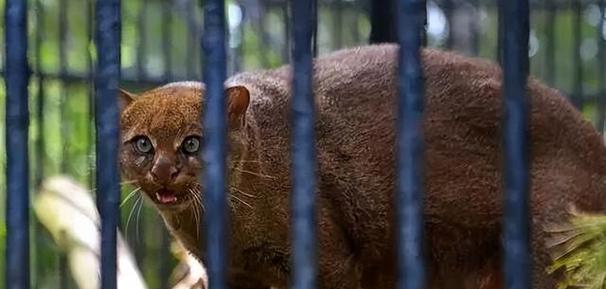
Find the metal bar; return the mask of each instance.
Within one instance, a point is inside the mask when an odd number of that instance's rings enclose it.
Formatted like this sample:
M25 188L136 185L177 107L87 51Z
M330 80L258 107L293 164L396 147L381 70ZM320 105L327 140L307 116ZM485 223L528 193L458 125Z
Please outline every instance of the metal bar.
M163 1L162 4L163 9L162 24L162 39L164 40L162 43L162 52L164 59L164 77L167 79L171 79L174 77L174 73L172 65L173 63L172 59L171 46L173 39L171 31L173 18L172 15L172 2L168 1Z
M96 165L97 205L99 209L101 220L101 289L117 289L116 266L116 240L117 234L116 230L119 218L120 182L117 157L119 145L119 120L118 93L120 77L120 69L121 13L120 0L97 0L95 12L95 42L98 53L98 59L95 76L95 100L96 146Z
M28 127L29 123L28 96L29 69L27 59L27 5L25 0L7 0L5 8L5 19L6 79L5 83L7 95L6 104L6 141L7 171L6 180L7 184L6 229L6 289L25 289L30 288L29 255L29 177L28 154Z
M334 28L332 36L334 40L333 43L333 49L336 50L342 48L343 44L343 16L344 10L342 0L335 0L332 9L333 15L332 20L333 18L333 26Z
M284 25L284 44L285 42L282 58L284 63L289 62L290 62L290 53L291 49L292 41L290 34L291 34L291 30L290 19L291 15L289 15L290 7L289 8L290 2L291 1L284 1L283 5L281 5L282 11L282 17Z
M395 0L375 0L370 2L370 15L371 29L369 43L375 43L396 42L396 32L394 28L394 18L393 9Z
M471 27L472 34L471 41L471 50L473 56L478 56L480 52L479 34L480 30L480 10L481 8L479 0L471 0L471 4L473 8L473 16L472 14L473 19Z
M41 58L42 52L42 45L43 39L42 35L43 29L35 29L35 38L34 38L36 50L35 51L35 70L37 75L38 87L36 94L36 117L38 129L38 134L36 138L36 155L35 164L36 162L34 184L38 188L42 182L44 174L44 162L45 156L44 152L45 144L44 131L43 127L44 123L45 89L44 75L42 71L42 62ZM36 23L38 27L43 27L43 6L40 0L35 1L35 11Z
M545 53L546 61L546 79L549 85L555 85L555 13L555 9L554 4L552 0L545 0L545 8L547 15L546 32L545 30L546 38L546 55Z
M70 145L68 124L66 123L67 105L67 88L64 82L62 80L59 87L60 107L60 129L62 152L60 167L61 173L66 173L69 162L69 149ZM67 0L59 0L59 7L58 19L59 25L59 40L58 44L59 54L59 66L60 76L67 74L67 50L66 46L68 30L67 14L69 9ZM60 274L60 277L65 276L65 274ZM60 278L61 282L66 281ZM60 267L60 271L65 269ZM63 265L60 260L60 266ZM67 288L63 286L60 288ZM67 283L61 283L65 285Z
M581 56L581 50L582 32L581 27L582 23L582 7L580 1L572 1L573 8L574 12L573 24L574 44L574 55L573 57L575 74L574 72L574 88L575 94L577 98L572 99L572 103L579 109L582 107L583 103L583 64ZM579 99L578 96L582 96Z
M88 71L87 74L80 78L88 83L88 127L87 141L88 165L89 169L88 178L88 184L91 189L95 187L95 170L94 166L96 157L94 154L95 150L94 137L95 128L94 123L94 64L91 52L88 50L88 46L93 42L94 28L93 22L94 14L94 0L88 0L87 3L87 38L86 55L88 67Z
M226 116L226 103L224 95L224 83L226 76L226 39L225 6L224 0L204 0L204 31L202 38L203 56L203 75L206 86L204 125L208 136L204 151L204 158L206 165L206 171L202 181L206 186L206 190L203 195L207 210L202 213L206 215L206 239L206 244L208 283L210 289L226 289L226 280L227 233L226 170L226 139L227 135Z
M496 58L498 62L502 65L503 63L503 53L502 51L504 48L503 42L504 36L503 37L505 26L505 19L503 13L504 13L504 9L503 7L505 3L503 3L509 0L497 0L497 20L498 24L497 29L497 45Z
M138 37L137 48L136 67L137 71L137 78L142 79L146 77L147 71L145 65L145 61L147 57L147 23L145 22L148 12L147 5L148 1L141 1L139 9L137 16L137 32ZM168 39L164 39L164 41L168 41Z
M193 53L197 51L196 47L199 35L197 28L198 24L195 17L196 6L194 0L190 0L185 4L189 5L186 8L185 14L187 23L188 34L192 36L187 38L187 47L189 52ZM188 79L194 79L196 72L195 73L195 63L188 55L184 58L187 76Z
M597 110L597 124L598 130L602 135L604 131L606 108L606 63L605 46L603 33L605 12L605 8L606 0L600 0L599 3L600 14L600 18L599 25L597 29L598 44L599 72L598 71L600 85L599 92L597 95L597 103L598 101Z
M293 189L291 199L292 223L291 229L293 273L292 279L293 289L311 289L316 287L316 259L315 200L316 180L315 171L316 167L314 131L314 103L312 85L313 78L312 63L312 55L315 45L311 42L314 31L314 0L292 0L290 4L292 11L293 44L292 57L293 64L292 95L292 121L293 127L291 144L292 158L292 171Z
M507 23L507 28L503 30L503 59L504 87L503 91L504 99L504 122L503 126L504 166L504 198L503 247L505 282L505 289L531 289L531 249L529 243L529 188L530 184L529 167L529 118L530 104L527 94L526 87L529 68L528 52L529 30L529 5L528 0L508 0L502 2L504 23Z
M443 3L443 9L446 19L446 21L448 29L448 34L446 38L445 48L450 50L453 46L454 39L454 33L455 29L453 26L453 19L452 21L454 7L453 6L452 0L444 0Z
M258 55L260 63L263 68L269 68L270 64L267 54L267 51L271 50L268 46L270 43L270 37L265 29L264 20L264 16L266 9L263 1L261 1L258 8L260 11L257 15L253 16L256 18L254 22L253 29L256 30L257 43L257 47L259 54Z
M397 288L402 289L424 289L426 282L425 263L422 250L423 234L423 170L423 155L422 118L424 107L424 81L422 73L422 62L420 52L423 40L426 6L426 2L422 0L398 0L397 35L400 46L399 53L399 78L398 87L399 93L398 116L398 181L396 202L398 227L397 228L399 270Z
M311 0L312 4L312 16L311 21L312 29L313 29L311 37L312 41L312 54L315 58L318 54L318 29L319 23L318 15L319 11L318 0Z
M44 115L45 105L45 81L42 70L42 46L43 38L42 29L35 29L35 34L34 38L35 46L35 71L37 75L37 83L38 85L36 93L36 123L38 128L35 142L34 179L33 187L38 188L41 184L44 177L45 151ZM42 271L44 266L41 262L37 262L36 258L44 245L43 235L38 232L43 232L43 227L39 222L35 222L34 229L31 236L35 241L35 245L30 252L33 258L29 260L34 264L30 268L31 280L30 284L36 288L40 286L39 282L38 273ZM44 27L44 9L40 0L36 0L34 4L35 9L36 27Z

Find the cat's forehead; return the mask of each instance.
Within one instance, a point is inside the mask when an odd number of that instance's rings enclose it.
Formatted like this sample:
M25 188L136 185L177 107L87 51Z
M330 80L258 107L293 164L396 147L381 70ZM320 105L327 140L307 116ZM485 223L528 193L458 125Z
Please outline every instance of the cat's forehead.
M171 85L173 86L165 86L146 92L139 96L128 105L122 114L121 121L121 126L126 138L139 134L144 134L159 138L172 138L180 136L188 131L195 130L200 130L201 102L201 97L203 88L199 86Z

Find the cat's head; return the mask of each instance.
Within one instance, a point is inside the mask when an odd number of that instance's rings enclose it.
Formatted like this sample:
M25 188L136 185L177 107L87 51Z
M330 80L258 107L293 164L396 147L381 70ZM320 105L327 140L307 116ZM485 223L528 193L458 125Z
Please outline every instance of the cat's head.
M204 186L200 182L201 170L203 166L201 155L205 133L201 120L205 90L202 84L194 82L179 82L160 87L137 95L120 90L121 130L120 166L124 178L140 188L157 206L161 210L181 210L199 201L199 193ZM239 155L246 149L245 118L250 98L248 90L242 86L232 86L226 88L229 135L231 159L235 159L234 154Z

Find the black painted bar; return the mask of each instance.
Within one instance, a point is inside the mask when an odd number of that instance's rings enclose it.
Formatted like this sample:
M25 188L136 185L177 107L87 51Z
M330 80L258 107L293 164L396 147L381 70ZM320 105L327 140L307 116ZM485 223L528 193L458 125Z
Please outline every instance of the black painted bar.
M147 6L149 1L141 1L136 21L138 38L137 47L136 65L137 75L137 79L144 79L147 73L146 69L145 64L147 57L147 50L148 46L147 39L147 27L146 18L148 14ZM137 260L140 260L140 249L138 254L136 250L137 256ZM139 262L140 265L144 263ZM169 41L166 38L165 41Z
M226 274L226 259L228 255L226 243L228 242L227 229L226 174L226 148L227 144L226 107L224 92L224 83L226 76L226 40L225 5L224 0L205 0L204 5L204 32L202 36L203 58L203 75L206 88L205 112L203 121L207 137L204 152L204 159L206 163L206 172L202 183L206 184L206 190L203 195L205 202L206 212L201 212L205 215L206 227L206 244L208 283L210 289L227 289L225 280Z
M29 78L27 55L27 7L26 0L7 0L5 8L5 49L6 69L5 80L7 96L6 103L6 153L7 157L6 232L6 289L30 289L29 258L29 219L28 215L29 201L28 133L29 116L28 107L28 93L27 89Z
M582 11L582 3L579 1L572 1L572 4L574 13L573 24L574 44L573 49L574 53L573 57L574 63L574 93L572 98L572 102L578 109L582 108L584 100L583 79L583 62L581 56L581 43L583 38L582 31L582 27L581 27L583 18Z
M313 28L311 37L312 41L312 56L315 57L318 55L318 40L317 42L318 34L318 30L319 22L318 15L319 11L318 0L311 0L312 10L312 16L311 20L312 30Z
M529 67L528 52L529 26L529 5L528 0L508 0L502 2L503 15L504 21L507 25L503 30L502 41L503 47L504 103L503 143L504 147L504 198L503 247L505 282L505 289L531 289L531 253L529 233L529 189L530 185L529 166L529 113L530 105L527 94L526 87Z
M41 49L43 38L42 33L42 29L35 29L34 43L35 49L34 53L35 57L34 67L35 75L37 82L37 89L35 94L36 110L36 124L38 128L34 145L35 147L33 174L34 174L33 183L34 188L38 188L41 184L45 173L44 167L45 161L45 154L44 150L45 146L44 118L45 106L45 79L41 67L42 59L41 61L42 49ZM40 222L35 222L33 231L30 237L35 240L35 245L30 252L33 256L32 261L32 266L30 267L31 281L31 286L35 288L40 287L40 278L38 278L38 273L43 271L45 264L42 262L36 262L35 258L45 245L45 241L41 233L44 229ZM35 15L35 25L42 28L44 19L44 9L41 0L34 1Z
M598 73L600 86L599 87L599 92L597 95L597 110L598 110L596 123L597 123L598 130L602 135L604 131L606 108L606 64L605 60L606 60L604 40L602 33L602 30L604 26L605 8L606 0L600 0L599 3L600 15L600 19L599 24L596 30L598 41L598 58L599 68Z
M556 9L555 4L551 1L545 1L545 8L547 16L545 27L546 31L545 32L546 41L545 42L546 46L545 50L546 64L546 80L549 85L555 85L555 23Z
M120 0L97 0L95 12L95 41L98 58L95 75L95 113L96 135L96 178L97 192L96 199L101 219L101 289L117 289L116 266L116 248L117 226L119 218L120 184L117 155L119 146L119 121L118 92L120 77L120 15Z
M87 66L87 74L82 77L89 84L87 88L88 100L88 114L89 118L88 121L87 148L88 162L89 171L88 178L88 184L91 189L95 187L96 179L95 159L94 154L95 149L94 136L95 132L94 114L95 100L94 69L94 65L92 56L87 47L84 52L86 56ZM93 25L95 0L86 0L87 27L87 43L92 43L94 36L94 23Z
M291 141L292 161L291 173L293 182L293 189L291 197L291 210L292 214L291 235L293 256L292 289L311 289L316 287L316 257L315 210L316 168L314 126L314 104L312 86L312 56L314 44L312 43L314 10L314 0L292 0L290 4L291 8L293 34L292 64L293 68L292 91L292 137Z
M448 29L448 34L446 38L445 48L449 50L452 49L454 40L453 37L454 37L454 33L453 20L452 21L454 7L453 0L443 0L442 6L446 20L447 25Z
M162 28L161 32L163 41L162 42L162 52L164 59L164 77L166 83L172 80L174 76L172 54L171 44L173 43L172 22L173 24L172 10L172 2L168 1L164 1L162 4L163 11L162 20Z
M479 41L480 37L479 35L480 31L480 8L481 10L480 1L478 0L471 0L471 4L474 10L473 15L472 13L474 19L472 22L472 26L471 28L472 32L472 36L471 43L472 41L471 50L471 54L474 56L478 56L480 51L480 45Z
M69 121L66 116L67 112L67 98L68 90L66 84L62 80L59 87L60 101L60 134L62 150L60 169L61 173L67 173L68 164L70 163L69 152L70 143L69 142L69 127L67 122ZM60 0L58 12L59 32L58 51L59 49L59 73L62 79L66 73L67 75L67 46L68 22L67 15L69 7L67 0ZM60 280L66 281L62 278L67 275L60 272ZM60 288L68 289L65 285ZM61 258L59 263L61 267Z
M196 5L195 1L186 1L185 4L187 5L185 13L186 21L187 23L188 35L190 35L187 40L187 49L192 53L197 50L197 46L199 39L197 38L200 32L197 28L197 22L195 16L196 9ZM184 59L188 79L192 79L195 78L196 72L195 61L192 61L192 58L186 56Z
M398 0L397 37L400 45L399 56L399 95L397 135L398 162L397 160L398 177L396 201L397 213L397 225L396 237L398 241L398 272L397 289L424 289L426 283L425 264L422 250L423 236L423 158L422 118L424 107L424 83L420 50L423 42L426 2L422 0Z
M395 20L394 13L395 0L373 0L375 1L370 1L369 14L371 25L371 29L369 39L369 43L375 43L396 42L396 33L394 25Z

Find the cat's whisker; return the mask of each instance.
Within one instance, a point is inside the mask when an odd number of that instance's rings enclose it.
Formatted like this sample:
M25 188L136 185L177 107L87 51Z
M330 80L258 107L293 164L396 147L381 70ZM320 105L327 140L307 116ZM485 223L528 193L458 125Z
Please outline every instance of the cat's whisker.
M139 243L140 243L140 231L139 227L140 221L140 215L141 209L143 206L144 201L141 201L137 213L136 220L137 218L136 227L136 242Z
M254 175L261 177L273 179L276 179L276 177L260 173L251 171L238 168L235 168L233 169L239 172Z
M194 195L198 200L199 204L202 209L203 212L205 212L205 208L203 202L201 194L201 189L200 185L196 185L192 190L194 191Z
M121 207L130 199L138 192L141 190L141 187L138 187L136 188L126 196L124 200L121 202L120 207Z
M259 160L239 160L234 162L239 163L259 163L263 164L267 163Z
M125 231L125 235L128 241L128 236L129 225L134 211L139 202L143 201L142 200L142 196L140 194L139 196L135 201L130 211L129 216L127 219L127 221Z
M248 197L253 198L257 198L258 196L247 193L237 187L233 186L230 186L230 188L236 191L242 195Z
M201 213L197 205L198 204L202 205L201 204L200 198L199 196L192 188L188 189L189 193L193 194L193 198L194 204L193 208L194 212L194 217L196 228L197 236L199 236L200 232L200 224L201 218L200 213Z
M236 196L232 194L230 194L231 198L232 198L240 202L246 206L252 209L252 206L248 203L244 201Z
M125 181L118 183L121 185L119 186L125 185L138 183L137 182L136 180L131 180L129 181ZM97 191L97 188L93 188L88 191L91 193L93 193Z

